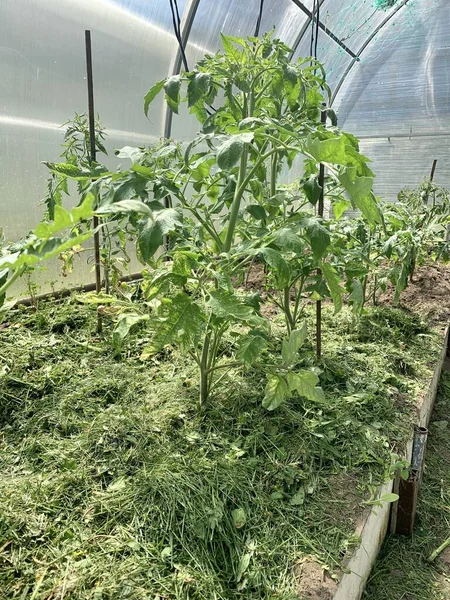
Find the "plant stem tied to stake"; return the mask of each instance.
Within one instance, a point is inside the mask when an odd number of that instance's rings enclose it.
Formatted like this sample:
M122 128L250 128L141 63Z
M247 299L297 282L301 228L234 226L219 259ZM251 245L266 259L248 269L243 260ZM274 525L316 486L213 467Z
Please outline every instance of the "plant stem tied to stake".
M90 140L90 161L91 165L95 163L96 159L95 119L94 106L93 76L92 61L91 31L86 29L85 34L86 60L88 95L88 105ZM94 216L92 224L94 231L95 274L96 282L96 293L101 293L101 271L100 248L100 237L98 229L99 221L97 216ZM98 314L97 328L97 332L101 334L102 328L102 317Z
M316 354L318 359L321 359L322 347L322 303L320 299L316 303ZM321 163L320 165L318 183L321 189L321 190L318 202L318 216L323 218L324 210L324 197L325 175L325 166ZM327 114L326 110L321 110L321 123L325 126L326 124ZM318 270L318 271L320 275L320 270Z

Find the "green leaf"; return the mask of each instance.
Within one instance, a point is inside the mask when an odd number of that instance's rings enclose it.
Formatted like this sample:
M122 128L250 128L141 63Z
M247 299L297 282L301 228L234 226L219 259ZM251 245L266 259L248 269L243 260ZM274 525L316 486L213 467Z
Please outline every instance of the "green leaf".
M229 36L227 36L221 33L220 36L221 36L222 44L225 54L231 61L236 62L241 62L243 54L232 44L234 43L241 43L240 38L236 38Z
M180 92L181 82L180 75L174 75L168 78L164 84L164 89L166 93L166 100L169 106L174 113L178 114L178 109L180 101Z
M333 209L334 215L337 220L341 220L340 219L344 213L351 205L351 203L345 200L340 200L340 201L333 203Z
M304 182L303 187L304 192L309 202L314 205L317 203L320 198L322 192L322 188L318 181L318 175L312 175Z
M178 227L182 226L182 212L178 209L168 208L153 214L155 221L159 223L163 234L166 234L172 231L175 231Z
M305 248L305 243L303 239L298 235L290 228L286 227L276 231L273 235L275 243L281 248L301 255Z
M190 296L184 293L179 293L171 300L161 305L160 310L157 317L150 319L150 328L152 332L152 337L150 342L143 351L141 358L143 360L157 353L167 345L174 344L178 345L184 351L191 349L197 344L203 320L200 309L195 303Z
M210 74L201 72L194 74L194 76L190 78L187 90L188 102L188 107L192 107L194 105L205 95L209 88L211 80Z
M342 309L342 297L345 292L344 288L340 284L341 282L335 270L331 264L323 262L321 266L321 269L330 292L332 298L336 313Z
M282 358L285 366L288 367L295 363L297 358L298 351L303 344L307 336L307 328L306 321L304 321L299 329L294 330L291 332L288 340L283 340L282 347Z
M236 354L236 360L243 362L246 367L252 366L259 357L261 353L267 346L267 339L257 332L250 332L250 333L240 338L238 342L238 348Z
M157 221L150 221L148 225L143 229L140 232L138 236L138 245L140 253L144 262L148 263L157 251L162 246L164 239L161 223Z
M270 411L274 410L283 403L289 392L288 384L282 376L270 372L267 376L267 384L265 390L265 395L262 404L263 407Z
M58 233L68 227L72 227L85 219L90 218L93 214L93 208L95 200L94 196L90 193L88 193L83 201L81 205L69 211L65 210L62 206L55 206L55 217L53 222L44 222L39 224L34 231L34 235L42 241L49 239L53 234Z
M399 500L399 495L394 493L387 493L382 496L373 500L367 501L366 500L365 504L370 505L380 506L384 503L391 503L395 502Z
M246 207L247 212L254 218L257 220L262 220L260 221L266 220L267 216L266 212L262 206L258 204L251 204Z
M144 112L147 117L148 115L148 110L151 103L157 95L163 88L165 84L166 79L162 79L164 80L159 81L153 85L147 93L144 98Z
M288 388L290 392L295 391L301 396L315 402L323 402L325 398L322 388L317 386L319 379L317 375L314 372L306 370L301 370L295 373L293 372L288 373L287 377L288 381Z
M147 196L145 191L147 183L147 180L138 174L133 172L129 177L115 188L114 193L113 202L117 202L125 200L140 198Z
M152 212L149 207L140 200L134 199L129 199L116 202L115 203L100 207L95 213L102 215L103 214L130 213L135 213L147 215L151 216Z
M252 553L247 553L243 554L239 561L236 577L236 583L239 583L247 570L250 564L252 556Z
M347 159L345 143L345 139L343 136L335 137L331 137L322 141L317 137L312 134L310 134L307 139L304 148L306 152L319 162L344 165L347 164Z
M242 528L245 525L246 521L246 513L244 509L240 508L239 508L232 511L232 518L234 526L238 529Z
M218 317L230 320L230 317L238 320L245 321L250 320L254 313L252 307L244 304L233 294L229 292L219 290L210 293L210 297L208 303L208 305L212 313Z
M126 158L130 160L133 164L140 160L144 156L144 152L141 148L126 146L121 149L114 151L118 158Z
M310 242L313 255L313 257L316 261L321 259L326 254L328 246L330 245L330 236L328 230L317 220L313 218L309 218L301 223L306 229L307 236Z
M192 264L195 263L194 257L191 255L193 253L180 251L173 254L173 260L172 273L182 275L188 277L191 273Z
M253 133L247 133L241 133L233 136L222 144L217 149L217 163L220 169L227 171L231 169L240 159L244 149L244 145L251 142L254 136Z
M290 503L293 506L299 506L304 504L305 498L305 492L304 488L300 488L300 490L291 498Z
M382 222L382 216L378 205L373 194L370 195L364 198L354 200L355 205L361 212L366 219L371 225Z
M286 64L283 69L284 86L286 93L287 97L290 103L296 100L296 94L298 97L298 76L295 68L291 64ZM297 93L295 93L297 87Z
M186 275L174 272L166 271L165 270L161 272L156 271L156 275L151 280L148 284L143 287L143 292L146 300L150 300L157 296L167 292L171 285L181 287L185 285L187 281Z
M262 255L264 260L271 268L271 274L274 275L276 285L278 289L282 289L290 284L291 271L290 267L279 251L271 248L263 248L257 252Z
M364 289L362 284L359 279L353 279L351 286L351 292L348 298L349 303L351 303L354 312L359 313L363 307L365 299L364 296Z
M360 210L370 224L381 222L381 215L377 204L372 193L374 177L357 176L357 167L347 167L339 176L339 180L349 195L353 205Z
M163 243L165 235L172 231L175 231L178 227L182 225L181 221L182 215L177 209L169 208L158 212L153 213L153 220L149 221L145 228L140 231L138 238L138 244L140 252L144 261L148 262Z
M148 315L130 314L124 314L119 317L115 326L113 330L112 339L112 344L117 354L121 351L126 337L129 333L133 326L145 320L148 320Z

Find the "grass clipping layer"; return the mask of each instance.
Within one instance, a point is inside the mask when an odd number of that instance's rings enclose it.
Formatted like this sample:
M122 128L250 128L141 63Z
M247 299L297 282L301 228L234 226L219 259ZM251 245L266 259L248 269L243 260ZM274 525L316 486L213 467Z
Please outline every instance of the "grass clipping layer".
M109 345L90 336L95 329L95 314L89 306L75 307L69 302L42 305L37 313L20 309L0 334L0 417L2 423L0 493L0 597L56 600L113 598L198 599L266 598L287 600L299 597L294 568L309 556L334 573L345 555L357 542L352 532L363 505L390 470L391 452L403 443L415 400L430 375L430 366L438 355L440 338L415 316L397 309L383 308L369 310L356 329L346 309L337 317L325 310L324 347L321 381L326 398L322 405L295 398L270 414L261 407L264 380L257 372L230 373L203 415L196 411L196 365L169 349L144 365L138 361L139 350L146 341L144 329L137 330L122 359L114 359ZM315 364L312 344L299 359L299 366ZM275 322L273 348L281 343ZM232 347L233 337L225 340L224 354Z

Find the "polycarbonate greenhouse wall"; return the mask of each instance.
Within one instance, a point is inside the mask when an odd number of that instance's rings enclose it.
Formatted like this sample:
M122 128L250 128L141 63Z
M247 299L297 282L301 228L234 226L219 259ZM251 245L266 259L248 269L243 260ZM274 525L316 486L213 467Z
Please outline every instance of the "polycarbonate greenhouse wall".
M62 123L87 109L85 68L84 29L92 30L96 111L107 130L108 165L115 168L118 163L112 150L123 145L146 145L164 135L186 140L197 131L197 123L185 109L171 119L160 96L151 107L148 120L143 113L143 97L153 82L181 69L179 46L174 35L169 0L0 0L0 146L1 168L0 224L8 241L15 240L29 231L40 220L44 208L38 204L44 196L47 174L43 160L57 161L63 136ZM436 182L450 186L449 150L450 140L450 0L397 0L387 11L375 8L376 0L318 0L320 24L316 57L325 64L340 127L360 137L363 152L373 160L377 194L392 201L403 186L414 186L429 174L434 157L438 160ZM261 0L178 0L188 64L192 65L207 52L212 53L220 47L220 32L237 36L254 35ZM310 55L313 0L264 0L260 32L271 30L294 50L294 57ZM62 279L56 263L34 277L43 292L51 287L49 281L58 280L56 288L91 281L90 267L78 265L70 278Z

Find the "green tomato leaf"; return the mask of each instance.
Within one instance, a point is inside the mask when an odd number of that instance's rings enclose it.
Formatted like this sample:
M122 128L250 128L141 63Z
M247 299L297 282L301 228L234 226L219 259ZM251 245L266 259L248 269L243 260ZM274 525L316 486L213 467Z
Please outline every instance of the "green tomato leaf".
M230 320L230 317L238 320L245 321L250 320L254 313L252 307L244 304L232 293L224 291L218 290L217 291L211 292L208 305L212 313L218 317Z
M305 247L305 243L303 239L290 228L286 227L281 229L277 231L273 234L274 240L277 245L284 250L290 251L300 255L304 251Z
M290 334L289 339L283 340L282 347L282 358L285 366L288 367L295 363L297 358L298 351L303 344L307 336L307 325L305 320L299 329L293 330Z
M174 113L178 114L178 109L180 101L180 92L181 82L180 75L174 75L167 79L164 85L164 89L166 93L166 100L169 106Z
M184 352L195 347L198 341L203 320L203 316L199 308L190 296L184 293L178 293L174 298L162 304L156 317L150 319L149 325L152 333L151 341L145 348L141 356L141 360L145 360L149 357L157 353L167 345L173 344L178 345Z
M271 248L263 248L262 250L258 250L258 253L261 254L264 260L271 268L271 273L274 277L276 286L278 289L282 289L290 284L291 270L289 265L280 252Z
M187 276L176 272L163 270L162 272L154 271L155 275L148 283L146 281L143 287L143 293L147 301L152 299L167 292L171 285L178 287L181 287L185 285L187 281Z
M198 101L205 95L209 88L211 80L210 74L200 72L202 73L195 73L193 77L190 78L187 90L188 102L188 107L191 107L197 104Z
M243 54L234 45L235 42L241 45L241 39L225 35L221 33L220 36L221 36L222 44L226 57L233 62L241 62Z
M256 331L241 337L238 341L238 348L236 354L236 359L242 362L247 368L254 364L261 354L261 353L267 346L267 339L261 335Z
M251 204L246 207L247 212L254 218L257 220L261 220L262 221L266 219L267 215L265 210L261 205L257 204Z
M351 203L345 200L340 200L340 201L333 203L333 209L334 215L337 220L341 220L340 219L345 212L349 208L351 207Z
M347 164L347 159L345 143L345 139L343 136L333 137L321 141L319 137L315 137L311 133L306 140L304 150L310 155L319 162L344 165Z
M309 202L314 205L318 202L322 192L322 188L318 181L318 174L312 175L304 182L303 187L304 192Z
M265 390L265 395L262 404L263 407L270 411L274 410L283 403L289 393L288 385L285 379L281 375L270 373L267 376L267 384Z
M152 258L158 249L162 246L164 239L161 223L157 221L150 221L148 225L143 229L140 232L138 236L138 245L140 253L144 262L148 263Z
M351 284L351 292L348 299L349 303L352 304L352 308L355 313L360 313L363 307L365 299L364 296L364 289L362 284L360 280L355 278Z
M100 215L105 214L132 213L136 213L151 216L152 212L150 208L144 203L140 200L134 199L130 199L126 200L123 200L107 205L101 207L95 212Z
M147 93L144 98L144 112L147 117L148 115L148 110L151 103L157 95L163 88L165 84L166 80L164 79L159 81L153 85Z
M149 319L148 315L130 314L122 314L118 319L112 333L112 343L115 351L118 355L121 352L125 339L135 325L141 322Z
M327 229L315 218L308 218L300 224L305 227L307 236L310 242L313 255L313 257L316 261L321 259L325 255L330 244L330 235Z
M244 149L244 145L251 142L254 137L253 133L247 133L241 133L233 136L222 144L217 149L217 163L220 169L227 171L237 164L240 159Z
M370 176L357 176L357 167L347 167L339 176L339 180L349 195L353 205L361 211L363 215L370 224L381 222L381 214L377 203L373 195L372 190L374 178Z
M328 287L335 309L335 313L339 312L342 308L343 300L342 302L342 297L346 290L340 285L341 282L335 270L331 264L323 262L321 266L321 269Z
M319 379L317 375L314 372L306 370L301 370L295 373L294 372L288 373L287 377L288 381L288 388L290 392L295 391L301 396L315 402L323 402L325 398L322 388L317 386Z

